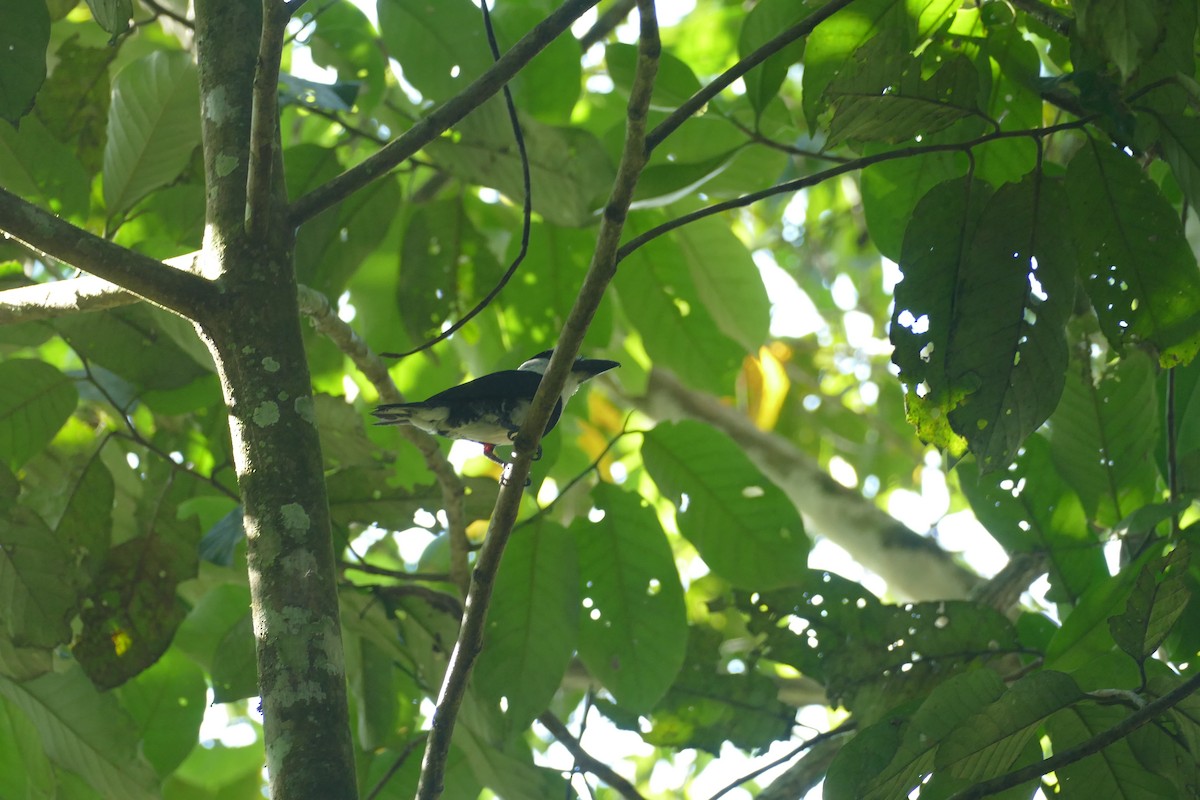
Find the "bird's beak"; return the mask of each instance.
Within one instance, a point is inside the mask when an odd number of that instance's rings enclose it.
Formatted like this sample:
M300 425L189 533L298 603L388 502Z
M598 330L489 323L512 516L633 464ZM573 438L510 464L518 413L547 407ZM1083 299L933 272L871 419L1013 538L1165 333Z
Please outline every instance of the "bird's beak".
M619 362L602 359L590 359L584 358L576 361L572 369L573 373L582 373L584 376L581 381L585 381L616 368L620 366Z

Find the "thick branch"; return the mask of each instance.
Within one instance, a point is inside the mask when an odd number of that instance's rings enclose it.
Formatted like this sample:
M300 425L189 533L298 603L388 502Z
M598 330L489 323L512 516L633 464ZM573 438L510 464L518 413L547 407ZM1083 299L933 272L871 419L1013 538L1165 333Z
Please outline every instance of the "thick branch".
M113 243L75 226L0 187L0 230L39 253L108 281L149 301L188 318L194 318L196 310L213 301L220 292L215 285L196 274L167 266L162 262ZM85 287L94 292L98 286Z
M252 238L262 237L267 230L269 212L274 201L273 169L276 162L276 149L278 118L278 87L285 28L290 16L290 9L279 0L263 0L263 20L257 66L255 72L253 90L253 105L248 153L249 159L246 194L246 233Z
M567 0L561 6L524 36L491 67L461 92L425 117L391 143L359 164L323 185L300 197L293 203L290 214L292 223L298 225L338 202L386 173L418 151L491 97L552 41L563 32L599 0Z
M616 269L616 251L638 178L646 163L645 120L661 47L652 0L639 0L641 31L637 72L631 92L624 149L612 192L601 222L596 249L579 294L565 324L556 349L515 444L518 455L499 494L487 536L476 563L463 621L453 650L434 713L417 794L418 800L432 800L440 795L452 733L476 656L481 650L487 611L503 551L513 528L534 452L593 316Z
M732 438L767 476L784 491L813 530L847 550L863 566L881 576L895 593L917 600L964 598L980 580L955 562L931 540L915 533L857 493L836 483L813 458L782 437L759 429L745 415L710 396L689 389L669 373L657 369L652 371L646 397L636 400L648 414L658 419L693 418L706 423Z

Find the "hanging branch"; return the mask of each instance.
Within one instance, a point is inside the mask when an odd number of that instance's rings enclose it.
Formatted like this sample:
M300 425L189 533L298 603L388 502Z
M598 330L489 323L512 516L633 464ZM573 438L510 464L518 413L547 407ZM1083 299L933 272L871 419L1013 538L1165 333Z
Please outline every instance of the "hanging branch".
M629 101L624 149L610 198L603 215L592 262L521 431L515 439L516 458L506 484L502 486L484 544L477 557L463 621L451 656L434 712L417 793L418 800L432 800L441 794L452 733L476 657L481 650L486 616L500 560L513 527L534 453L584 336L607 287L616 271L616 251L637 181L646 161L645 136L647 112L661 48L652 0L638 0L641 29L637 70Z
M432 338L413 349L400 353L382 353L384 357L403 358L428 349L451 336L467 324L493 301L507 284L527 255L531 229L532 207L532 192L530 168L526 145L510 89L506 83L502 91L513 134L517 147L522 170L524 199L523 204L523 221L519 252L498 282L479 303L460 319ZM489 45L495 62L501 58L487 2L483 1L480 5Z
M627 800L646 800L633 785L609 766L586 751L579 740L571 734L567 726L552 713L548 711L536 718L573 757L579 769L594 775Z
M359 164L297 199L291 206L290 219L293 225L299 225L390 171L465 117L497 92L551 42L564 32L599 0L568 0L526 34L493 65L461 92L440 106L391 143Z

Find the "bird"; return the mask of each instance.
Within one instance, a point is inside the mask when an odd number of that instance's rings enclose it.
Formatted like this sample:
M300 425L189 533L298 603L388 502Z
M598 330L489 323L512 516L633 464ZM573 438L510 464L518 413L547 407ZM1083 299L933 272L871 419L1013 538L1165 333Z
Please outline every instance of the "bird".
M499 465L506 463L493 452L496 446L510 443L521 428L554 350L539 352L514 370L504 370L489 374L440 392L423 401L380 405L371 412L378 420L377 425L411 425L426 432L448 438L472 441L482 444L485 456ZM586 381L620 366L616 361L581 357L575 360L543 433L548 434L556 425L567 401Z

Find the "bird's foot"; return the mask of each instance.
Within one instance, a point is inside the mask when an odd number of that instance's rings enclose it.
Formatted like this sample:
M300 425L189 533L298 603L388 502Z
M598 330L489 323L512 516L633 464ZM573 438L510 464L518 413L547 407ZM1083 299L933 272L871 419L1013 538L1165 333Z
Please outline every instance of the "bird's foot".
M534 461L542 459L543 454L543 450L541 445L539 444L533 458ZM510 441L514 441L519 432L518 430L513 430L508 433L508 437ZM516 455L514 450L514 457Z
M505 464L504 468L499 479L500 486L505 486L509 485L513 464L510 462ZM532 482L531 478L527 477L524 483L524 487L528 488Z

